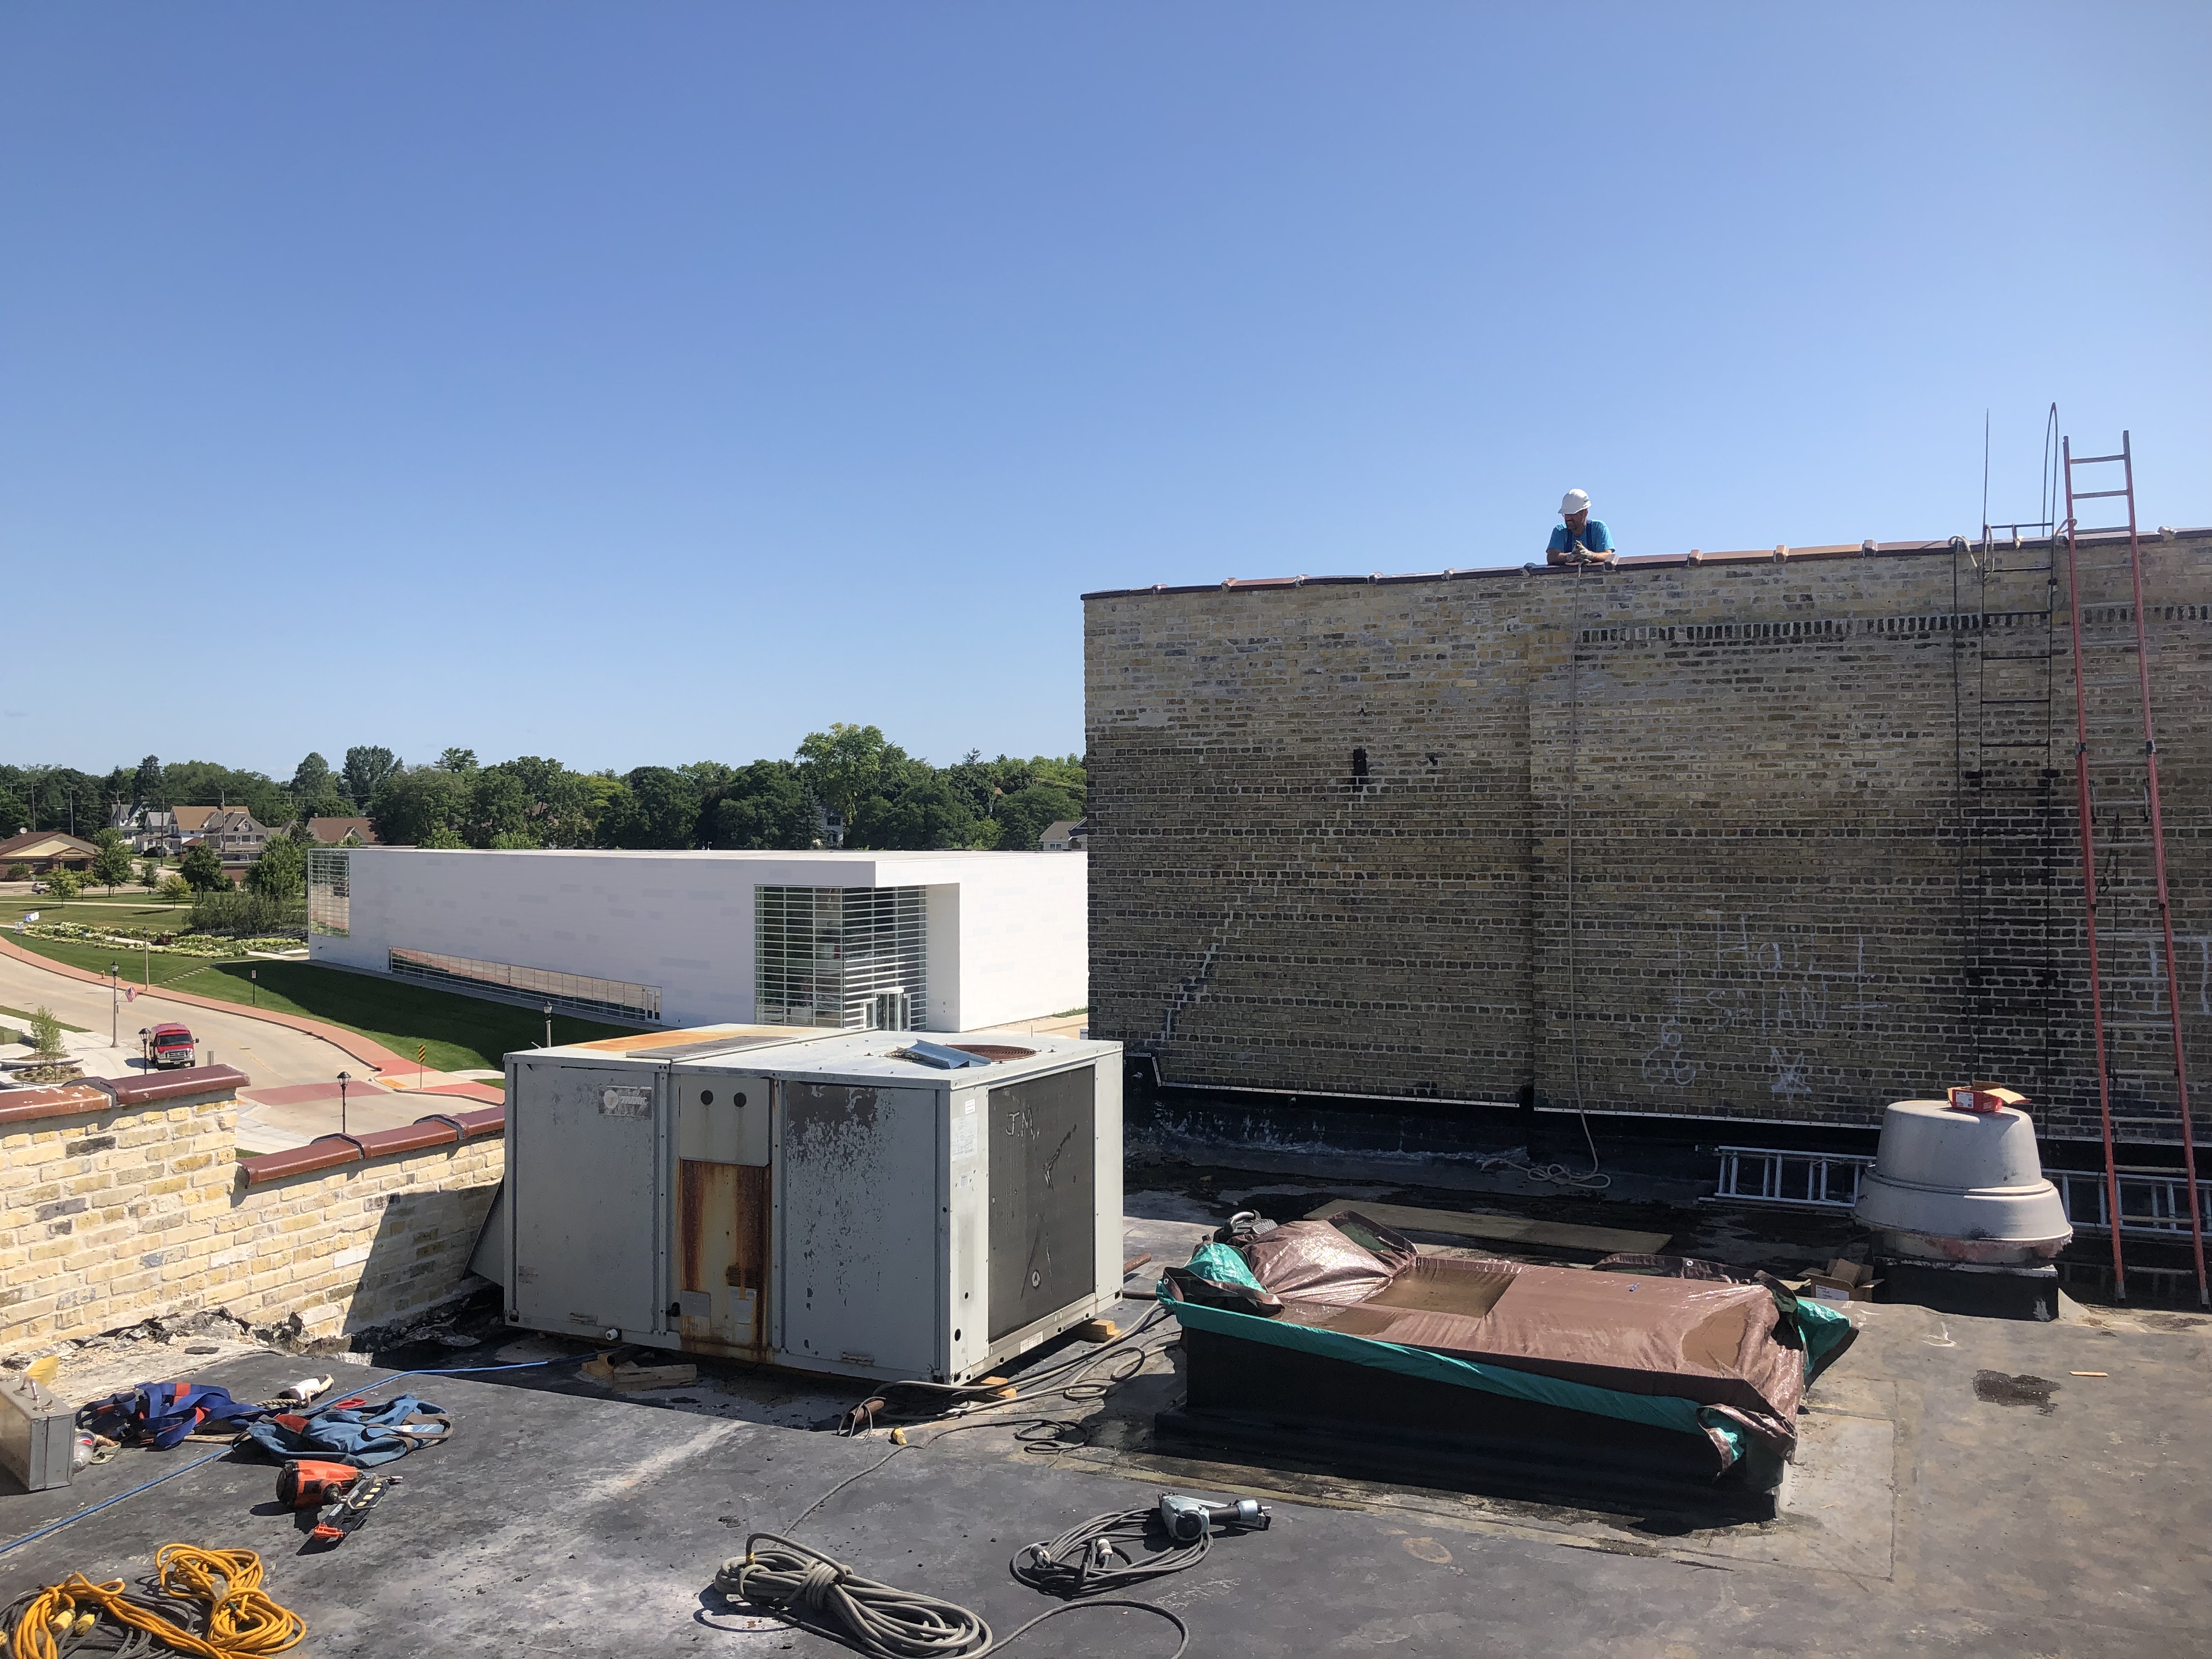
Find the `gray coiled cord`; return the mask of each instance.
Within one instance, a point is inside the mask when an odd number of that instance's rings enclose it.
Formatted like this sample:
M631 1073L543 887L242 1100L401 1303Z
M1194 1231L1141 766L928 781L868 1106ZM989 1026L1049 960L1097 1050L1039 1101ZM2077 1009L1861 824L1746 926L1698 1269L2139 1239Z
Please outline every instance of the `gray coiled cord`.
M1194 1566L1206 1556L1211 1542L1210 1534L1187 1545L1175 1544L1138 1558L1125 1544L1146 1548L1148 1534L1158 1527L1158 1510L1149 1508L1095 1516L1051 1540L1026 1545L1011 1559L1009 1571L1019 1582L1048 1594L1073 1598L1106 1589L1122 1589ZM1109 1565L1115 1556L1124 1564L1119 1566Z
M1180 1659L1188 1644L1188 1629L1174 1612L1142 1601L1101 1599L1054 1607L999 1640L982 1617L954 1603L865 1577L827 1555L775 1534L760 1533L748 1536L746 1555L727 1559L716 1575L715 1586L724 1595L780 1613L804 1628L878 1659L975 1659L1006 1647L1043 1620L1069 1612L1109 1607L1126 1607L1154 1614L1169 1621L1178 1632L1178 1645L1170 1659Z

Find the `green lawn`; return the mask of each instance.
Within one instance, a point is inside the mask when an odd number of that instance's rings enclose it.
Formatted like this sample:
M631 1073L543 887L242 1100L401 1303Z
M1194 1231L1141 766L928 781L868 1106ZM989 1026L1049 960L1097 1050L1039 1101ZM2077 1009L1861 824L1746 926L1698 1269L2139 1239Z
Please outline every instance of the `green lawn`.
M152 982L206 997L318 1018L362 1033L412 1060L419 1046L426 1047L428 1068L445 1071L500 1067L505 1053L543 1042L544 1018L534 1010L292 961L234 961L217 963L155 951L151 954ZM111 962L122 964L124 984L143 983L147 955L136 951L16 935L9 932L9 943L59 962L105 975ZM555 1042L574 1042L630 1033L641 1028L600 1024L556 1013L553 1021Z
M173 915L181 927L191 913L190 899L183 899L172 905L142 889L123 886L111 898L103 889L90 889L76 899L64 900L44 895L13 894L0 897L0 920L10 924L26 911L38 911L45 920L68 915L89 923L96 920L112 921L142 915L149 919Z
M24 1033L27 1033L33 1012L0 1006L0 1020L12 1020ZM73 1025L67 1022L57 1020L64 1030L82 1031L88 1029ZM28 1041L27 1034L23 1040Z

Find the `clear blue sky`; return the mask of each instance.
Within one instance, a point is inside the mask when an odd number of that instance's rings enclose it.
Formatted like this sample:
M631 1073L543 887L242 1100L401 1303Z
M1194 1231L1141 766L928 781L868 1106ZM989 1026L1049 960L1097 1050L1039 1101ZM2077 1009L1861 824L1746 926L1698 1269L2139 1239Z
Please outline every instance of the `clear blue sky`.
M929 758L1080 747L1081 591L1161 580L1520 562L1540 550L1565 487L1586 487L1628 552L1948 535L1979 522L1984 409L1994 422L1994 517L2035 517L2044 409L2099 451L2132 428L2148 522L2212 521L2212 131L2202 117L2212 9L2200 3L1797 6L398 4L200 3L11 6L0 18L0 757L101 768L152 751L288 772L303 751L379 742L419 760L450 744L590 767L778 755L833 719L875 723Z

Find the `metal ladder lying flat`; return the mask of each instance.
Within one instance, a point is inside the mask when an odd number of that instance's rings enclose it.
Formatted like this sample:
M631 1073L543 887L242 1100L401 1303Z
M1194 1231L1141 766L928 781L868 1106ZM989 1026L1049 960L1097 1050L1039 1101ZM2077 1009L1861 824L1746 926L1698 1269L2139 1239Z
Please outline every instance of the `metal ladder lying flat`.
M1701 1201L1768 1204L1795 1207L1850 1211L1856 1205L1862 1177L1875 1164L1873 1157L1731 1146L1717 1147L1719 1161L1716 1191Z
M2069 440L2061 441L2066 502L2063 532L2075 701L2077 815L2081 845L2087 970L2105 1169L2105 1216L2124 1216L2114 1143L2115 1099L2151 1101L2157 1083L2159 1036L2170 1042L2174 1109L2179 1111L2186 1194L2198 1191L2174 936L2166 872L2130 441L2124 432L2119 453L2073 458ZM2151 975L2149 1007L2120 1006L2105 981L2100 941L2154 945L2162 951L2163 976ZM2185 1203L2200 1303L2212 1306L2212 1286L2207 1286L2202 1208ZM2107 499L2125 503L2125 524L2084 528L2078 520L2081 503ZM2076 469L2116 466L2121 469L2119 488L2077 489ZM2111 1231L2115 1293L2127 1295L2120 1225ZM2112 542L2084 549L2083 538L2126 535L2125 587ZM2134 1116L2141 1132L2163 1125L2161 1116Z

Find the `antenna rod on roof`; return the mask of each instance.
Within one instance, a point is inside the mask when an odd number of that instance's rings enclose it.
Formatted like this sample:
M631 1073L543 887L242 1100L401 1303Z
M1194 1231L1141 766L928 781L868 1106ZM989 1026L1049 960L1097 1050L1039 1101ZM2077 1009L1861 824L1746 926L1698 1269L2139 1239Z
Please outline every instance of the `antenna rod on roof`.
M1984 448L1981 509L1982 539L1984 553L1988 550L1990 540L1988 508L1990 455L1990 410L1985 405L1984 416Z

